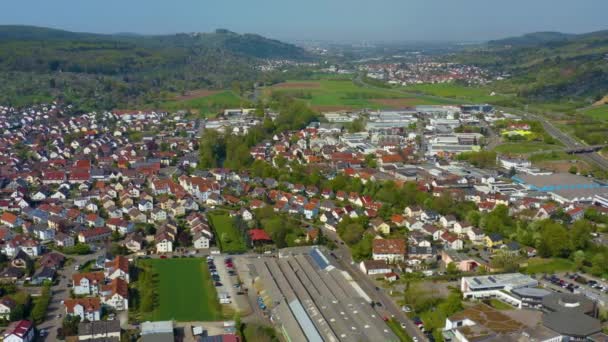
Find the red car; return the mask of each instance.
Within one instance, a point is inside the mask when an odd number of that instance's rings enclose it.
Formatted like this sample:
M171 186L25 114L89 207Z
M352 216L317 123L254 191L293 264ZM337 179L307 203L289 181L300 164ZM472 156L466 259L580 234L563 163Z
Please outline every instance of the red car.
M161 259L165 259L168 257L165 255L161 255L160 257Z

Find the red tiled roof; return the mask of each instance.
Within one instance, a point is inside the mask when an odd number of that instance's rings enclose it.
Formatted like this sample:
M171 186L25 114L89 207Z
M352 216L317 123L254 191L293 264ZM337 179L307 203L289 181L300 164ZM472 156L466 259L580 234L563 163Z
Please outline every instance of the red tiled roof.
M89 297L85 298L68 299L64 301L64 304L68 313L73 314L75 306L79 305L83 306L85 312L92 312L100 310L101 306L101 302L99 298L95 297Z
M95 283L101 283L104 281L105 277L103 272L89 272L87 273L77 273L72 275L72 280L76 283L80 283L81 279L85 278L89 280L90 282Z
M252 241L272 241L271 237L262 229L253 229L248 232Z
M4 334L5 337L10 335L14 335L23 338L25 337L33 326L32 322L31 322L27 320L22 320L20 321L14 322L10 324L10 325L7 329Z
M401 239L374 239L372 249L373 249L373 253L378 254L396 254L405 255L406 249L405 240Z

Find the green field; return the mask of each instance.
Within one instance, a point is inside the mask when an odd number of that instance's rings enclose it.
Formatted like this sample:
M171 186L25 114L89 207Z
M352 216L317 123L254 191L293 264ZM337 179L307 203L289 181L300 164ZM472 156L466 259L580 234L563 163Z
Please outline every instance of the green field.
M222 310L217 298L217 294L203 259L185 258L173 259L151 259L143 262L150 265L158 276L158 282L156 290L158 297L158 305L147 319L156 320L199 321L212 321L222 319Z
M558 145L553 145L536 142L518 142L516 143L505 143L495 147L495 151L499 153L510 154L525 154L537 152L541 151L545 151L560 150L562 146Z
M603 106L599 106L588 109L582 111L583 114L592 118L596 120L607 121L608 121L608 105L601 105Z
M212 225L215 230L216 236L220 246L221 251L225 253L241 253L247 251L247 247L242 235L234 225L233 219L226 214L214 213L209 215L210 220Z
M168 101L159 105L162 109L170 111L185 110L189 110L204 115L212 115L218 113L224 109L233 108L248 107L252 105L249 102L244 100L231 91L223 91L211 95L198 97L189 99Z
M492 90L487 88L479 87L468 87L451 83L444 83L440 84L424 84L412 85L401 88L409 91L418 92L430 95L444 97L460 99L464 101L479 103L494 103L505 99L508 97L501 95L497 95L491 96Z
M575 266L573 262L567 259L554 258L550 259L536 258L532 258L528 260L528 264L526 268L525 267L525 272L529 274L539 274L546 273L548 274L558 272L571 271L575 271Z
M314 81L290 81L267 88L264 93L267 97L274 93L285 94L304 101L317 110L324 111L347 109L358 109L367 108L371 109L394 108L404 108L418 105L433 104L445 104L451 102L415 94L404 93L394 89L371 88L358 86L350 80L338 80L322 79Z

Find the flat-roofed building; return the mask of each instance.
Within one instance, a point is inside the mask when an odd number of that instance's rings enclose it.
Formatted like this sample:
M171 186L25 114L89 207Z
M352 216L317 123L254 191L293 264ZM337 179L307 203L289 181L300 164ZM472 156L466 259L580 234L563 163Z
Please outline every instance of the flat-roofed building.
M517 307L521 308L524 304L522 298L512 294L511 290L529 287L534 288L538 286L538 281L526 275L519 273L509 273L507 274L499 274L484 276L463 277L461 280L461 290L464 298L472 298L476 299L489 298L497 298Z

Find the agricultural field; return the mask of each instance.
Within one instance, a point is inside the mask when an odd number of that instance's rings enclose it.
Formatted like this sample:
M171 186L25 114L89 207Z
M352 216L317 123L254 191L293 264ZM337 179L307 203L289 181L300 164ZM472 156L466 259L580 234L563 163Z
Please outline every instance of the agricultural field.
M215 231L217 241L222 252L227 253L241 253L247 251L247 247L246 242L240 232L235 226L232 218L226 214L217 213L209 214L210 221Z
M421 93L436 96L459 99L463 100L464 102L483 103L495 103L508 98L507 96L501 95L496 95L492 96L492 90L480 87L468 87L451 83L445 83L441 84L426 84L412 85L401 88L408 91Z
M248 107L252 104L241 98L231 91L196 90L176 97L173 100L162 103L160 107L167 111L188 110L194 113L206 116L212 116L228 108L233 108Z
M321 111L327 111L357 109L367 108L372 109L391 109L409 107L418 105L433 104L444 104L449 102L418 95L414 94L406 94L394 89L367 88L358 86L350 80L335 80L323 79L314 81L290 81L278 84L265 89L264 94L267 98L274 93L285 94L307 102L312 108Z
M581 111L584 115L596 120L603 121L608 121L608 105L604 104L605 105L597 106Z
M196 258L170 258L168 259L153 259L142 261L147 265L151 266L156 275L158 280L155 291L158 296L158 305L147 319L156 320L199 321L212 321L222 319L222 310L217 297L216 291L203 259Z

